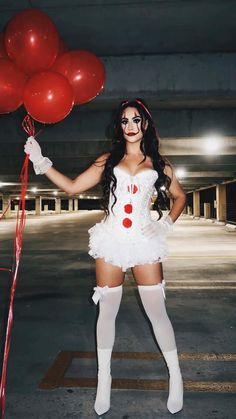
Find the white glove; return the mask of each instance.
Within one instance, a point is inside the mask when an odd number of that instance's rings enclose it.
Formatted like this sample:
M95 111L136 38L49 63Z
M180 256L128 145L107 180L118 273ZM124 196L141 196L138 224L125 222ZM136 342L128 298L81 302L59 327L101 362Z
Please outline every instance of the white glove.
M24 148L25 153L29 155L29 158L33 165L36 175L41 174L45 174L52 165L52 161L47 158L42 156L41 148L39 144L32 135L27 140L25 145Z
M152 238L157 235L164 236L168 234L173 231L173 225L174 223L169 215L159 221L154 221L150 223L141 229L143 234L148 238Z

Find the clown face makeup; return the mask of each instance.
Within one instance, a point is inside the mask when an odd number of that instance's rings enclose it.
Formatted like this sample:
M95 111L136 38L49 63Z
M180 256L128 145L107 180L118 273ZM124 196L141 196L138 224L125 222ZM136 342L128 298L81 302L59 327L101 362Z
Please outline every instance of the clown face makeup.
M121 119L121 125L123 133L125 140L131 143L133 143L139 141L143 138L142 125L142 118L139 112L136 108L132 107L128 107L123 111ZM145 130L147 127L147 120L145 123Z

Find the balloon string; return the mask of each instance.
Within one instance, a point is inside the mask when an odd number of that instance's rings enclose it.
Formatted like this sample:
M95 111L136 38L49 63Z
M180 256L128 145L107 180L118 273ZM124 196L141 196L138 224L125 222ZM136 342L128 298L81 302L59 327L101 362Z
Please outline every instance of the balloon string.
M35 130L34 121L30 116L28 113L23 120L22 125L22 126L26 133L30 136L35 136Z
M31 118L29 114L27 114L24 119L22 123L22 126L25 132L30 136L32 136L36 138L42 130L41 128L36 134L35 129L34 120Z
M21 190L18 210L17 212L16 229L15 234L14 245L13 266L11 271L12 273L12 284L10 294L10 299L8 316L4 351L2 367L1 381L0 388L0 397L1 419L4 419L5 407L5 394L6 382L7 364L10 347L11 335L12 328L13 322L13 307L15 292L17 284L18 270L21 256L23 237L23 233L25 225L25 198L27 189L28 179L28 167L29 157L30 156L26 155L22 169L20 174L21 186Z

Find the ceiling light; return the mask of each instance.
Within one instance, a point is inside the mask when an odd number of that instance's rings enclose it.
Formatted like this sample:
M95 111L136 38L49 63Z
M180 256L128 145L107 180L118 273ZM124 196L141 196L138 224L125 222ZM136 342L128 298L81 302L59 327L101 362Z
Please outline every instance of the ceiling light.
M186 173L185 169L181 168L180 168L176 170L175 173L178 178L183 178L186 174Z
M37 191L37 189L38 188L35 187L31 188L31 191L34 193L38 192Z
M209 154L218 154L218 153L222 146L222 137L216 134L210 134L212 135L205 136L204 139L204 148L206 153Z
M53 193L55 196L58 195L58 191L53 191Z

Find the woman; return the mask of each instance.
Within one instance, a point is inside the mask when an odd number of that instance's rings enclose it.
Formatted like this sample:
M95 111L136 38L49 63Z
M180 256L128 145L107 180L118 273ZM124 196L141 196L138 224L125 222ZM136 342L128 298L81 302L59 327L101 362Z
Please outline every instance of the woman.
M98 384L94 408L97 414L102 415L110 409L111 376L110 365L115 336L115 321L121 301L123 283L126 269L131 268L136 282L143 306L151 322L155 336L169 370L169 395L166 408L173 414L181 410L183 406L183 382L179 364L174 331L165 307L165 282L163 278L162 262L167 256L166 234L173 229L173 224L181 214L186 202L186 195L178 181L169 162L159 154L159 142L150 111L142 99L121 102L115 113L111 124L112 146L111 151L98 157L92 165L75 179L71 180L53 168L50 160L42 156L40 146L32 136L27 141L25 150L33 163L36 174L45 174L56 185L70 196L86 191L101 182L103 189L103 198L102 202L105 213L105 218L90 229L89 254L96 260L96 275L97 285L94 289L93 301L97 304L99 300L99 312L97 327ZM167 197L165 190L169 190L174 202L169 214L163 219L160 205ZM150 200L156 189L157 197L153 207L159 212L159 221L152 221L149 210Z

